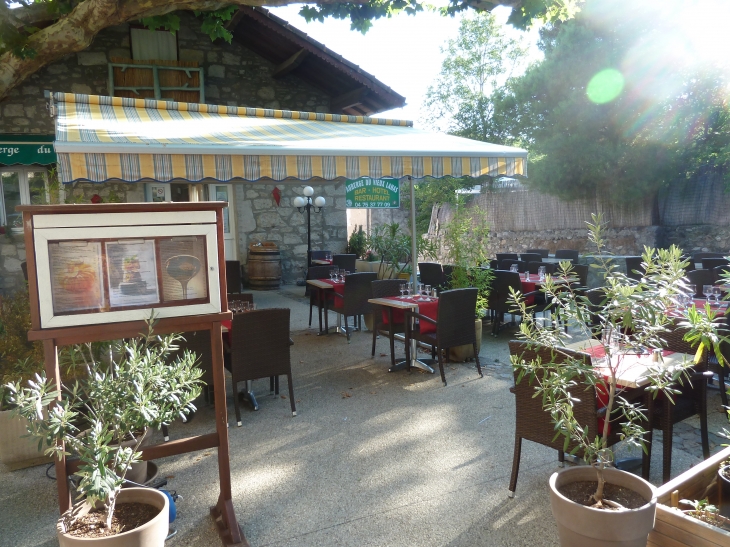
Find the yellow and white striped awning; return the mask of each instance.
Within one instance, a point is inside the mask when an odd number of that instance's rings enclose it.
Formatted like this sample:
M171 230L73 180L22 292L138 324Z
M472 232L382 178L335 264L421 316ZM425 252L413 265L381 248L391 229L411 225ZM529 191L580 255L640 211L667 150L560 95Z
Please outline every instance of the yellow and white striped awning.
M354 116L184 103L102 96L55 93L51 95L56 114L56 139L54 146L58 155L60 180L66 183L81 180L96 182L118 180L130 182L214 179L224 181L268 179L278 181L290 178L301 180L392 176L398 178L409 175L415 177L526 175L527 150L491 144L413 128L411 122Z

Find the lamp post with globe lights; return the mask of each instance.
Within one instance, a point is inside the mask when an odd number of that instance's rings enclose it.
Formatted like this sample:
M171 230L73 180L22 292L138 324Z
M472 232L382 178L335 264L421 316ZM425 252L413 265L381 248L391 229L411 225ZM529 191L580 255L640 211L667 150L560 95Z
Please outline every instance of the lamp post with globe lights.
M313 201L311 196L315 193L311 186L304 186L303 191L304 197L300 196L294 197L293 204L301 214L306 210L307 216L307 268L311 267L311 211L313 208L316 213L319 213L325 205L325 198L320 196L316 197Z

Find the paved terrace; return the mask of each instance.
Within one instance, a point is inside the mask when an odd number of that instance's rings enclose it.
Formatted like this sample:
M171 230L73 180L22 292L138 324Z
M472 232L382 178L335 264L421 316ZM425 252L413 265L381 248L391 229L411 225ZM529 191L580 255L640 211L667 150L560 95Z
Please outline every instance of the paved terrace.
M231 398L228 402L234 508L249 542L255 547L436 546L558 546L557 531L550 512L547 481L558 465L554 450L525 441L516 497L508 500L507 491L513 453L514 411L507 343L511 334L505 330L496 340L485 332L481 353L485 376L479 380L473 364L449 364L447 371L448 387L443 388L439 376L416 371L390 373L387 340L379 340L375 358L370 357L371 332L354 333L350 346L342 336L317 337L316 328L308 329L308 303L302 287L287 286L279 291L254 293L259 307L291 307L292 359L298 417L291 418L288 399L268 395L268 379L254 382L261 409L257 413L243 406L243 427L236 428ZM46 465L13 472L0 468L0 546L57 546L54 526L58 515L55 483L46 477ZM207 509L218 499L216 451L205 451L157 460L161 473L184 499L178 503L177 535L166 543L170 546L216 546L220 543ZM701 460L698 420L675 427L673 477ZM213 409L203 404L191 424L175 423L170 429L172 439L212 431ZM717 390L710 390L710 431L718 431L725 423ZM661 484L661 438L653 450L652 482ZM286 379L282 378L281 394L287 394ZM402 355L402 343L395 346Z

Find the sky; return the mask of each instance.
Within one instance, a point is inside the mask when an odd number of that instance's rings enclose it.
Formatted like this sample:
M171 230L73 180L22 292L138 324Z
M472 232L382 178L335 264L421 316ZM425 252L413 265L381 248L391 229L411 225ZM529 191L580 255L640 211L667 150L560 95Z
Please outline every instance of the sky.
M428 87L438 75L444 55L439 50L448 40L457 38L461 14L454 17L444 17L435 13L422 12L412 16L400 14L388 19L375 20L371 29L364 35L357 31L350 30L350 21L326 18L324 23L315 22L307 23L298 13L301 5L291 5L280 8L270 8L271 12L284 19L313 38L357 65L406 98L406 107L376 114L380 117L413 120L416 126L424 126L419 120L419 113ZM498 7L493 12L500 22L505 22L510 12L510 8ZM531 35L534 44L537 40L536 32Z

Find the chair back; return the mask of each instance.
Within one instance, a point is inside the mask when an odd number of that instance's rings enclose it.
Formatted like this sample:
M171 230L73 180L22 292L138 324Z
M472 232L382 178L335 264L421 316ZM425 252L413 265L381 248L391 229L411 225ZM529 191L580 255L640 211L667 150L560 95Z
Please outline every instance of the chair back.
M345 270L351 272L356 272L356 258L357 258L355 254L333 254L333 259L332 266L338 266L341 270Z
M478 289L474 288L463 288L444 291L439 294L437 328L437 344L439 348L449 348L476 343L475 322L475 313Z
M331 253L331 251L323 250L313 250L311 251L310 252L310 260L325 260L327 259L327 255Z
M231 346L231 373L233 382L267 377L290 373L291 369L290 354L290 308L269 308L260 310L251 311L234 315L230 334Z
M516 264L518 268L518 273L523 273L526 271L527 265L525 262L515 259L504 259L499 261L499 270L509 270L512 264Z
M227 293L241 293L242 284L241 267L240 262L236 260L234 261L226 260L226 277Z
M579 252L576 250L564 249L555 251L555 259L561 259L570 260L576 263L579 259Z
M720 265L712 268L714 283L717 283L723 280L722 274L730 273L730 265Z
M542 258L547 258L549 255L549 250L547 249L528 249L527 248L526 253L532 253L541 255Z
M601 333L594 329L600 326L600 318L598 315L599 311L603 306L606 299L606 294L603 287L597 287L599 288L590 289L585 292L585 296L589 302L588 307L590 316L588 324L594 331L594 337L600 338Z
M527 263L527 270L531 274L538 274L539 268L541 267L545 268L545 273L551 275L555 274L556 268L557 270L557 265L553 263L548 263L537 261L532 261Z
M572 267L572 271L578 278L578 282L580 287L587 287L587 281L589 269L589 266L584 264L576 264L574 263ZM557 272L557 265L554 266Z
M508 259L518 260L518 255L515 253L496 253L495 259L499 262L503 260Z
M525 252L527 253L522 253L518 256L520 256L520 260L526 263L533 262L542 262L542 255L538 253L533 253Z
M717 267L726 266L730 265L730 261L725 258L714 258L716 257L710 258L709 257L702 260L702 269L712 270Z
M420 275L420 279L421 283L429 285L435 288L442 287L444 284L444 276L443 269L440 263L428 262L418 262L418 268Z
M321 265L323 266L313 266L308 268L307 273L307 280L322 279L328 279L333 266Z
M346 275L343 297L343 313L346 317L372 313L372 305L367 301L371 298L372 292L372 282L377 280L377 274L374 272L363 272Z
M696 252L698 253L693 253L692 258L692 262L704 262L704 259L709 258L724 258L725 255L723 253L709 252Z
M699 269L688 272L686 276L690 285L695 285L695 289L694 298L704 298L703 289L703 285L712 285L714 282L713 271L703 269Z
M494 270L499 269L499 262L495 259L493 259L489 261L489 269L490 269Z
M396 296L400 296L400 285L406 282L404 280L396 279L373 280L371 283L371 298L382 298ZM383 306L375 305L371 305L372 312L374 317L374 323L377 324L381 322L382 312Z
M640 281L644 273L644 269L642 265L643 260L641 256L628 256L625 258L626 264L626 273L628 277L635 280Z
M510 287L517 291L521 291L521 281L518 273L502 270L495 270L491 288L488 299L488 308L497 311L505 311L509 306Z
M515 371L515 385L512 390L515 395L516 421L515 426L519 437L563 451L565 438L561 435L556 437L556 431L550 413L543 409L542 397L535 397L535 386L525 377L517 384L519 371ZM590 363L591 358L588 354L564 349L559 353L546 346L530 344L520 341L513 340L509 342L510 354L528 362L540 358L543 363L563 363L569 358L582 359L586 364ZM598 405L594 387L584 384L578 384L569 390L573 398L573 414L581 425L588 428L590 434L595 435L598 431ZM572 450L576 445L570 442L566 451Z

